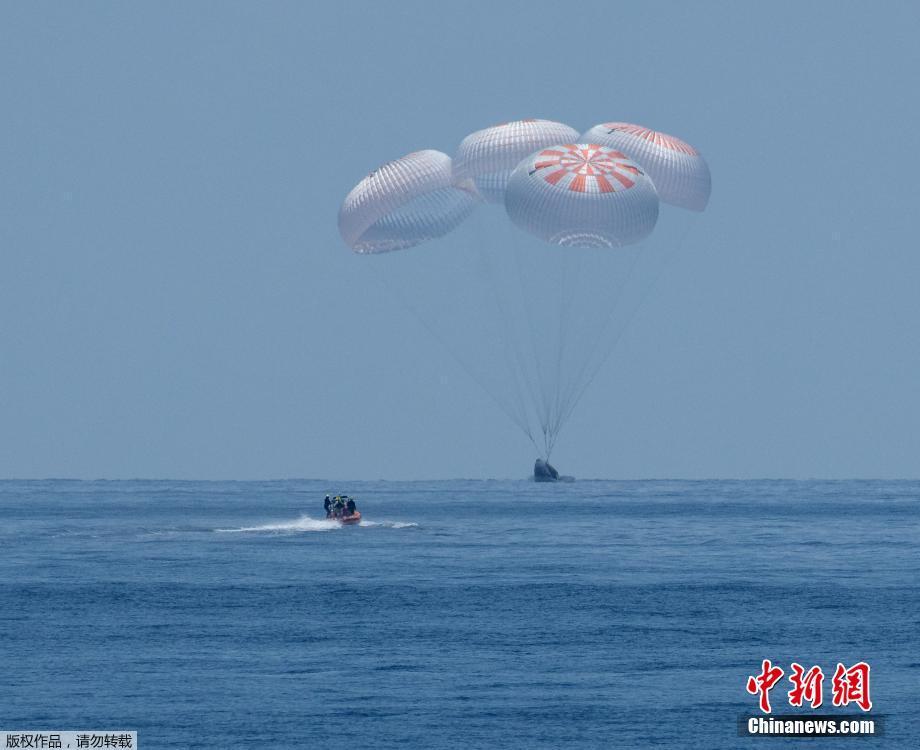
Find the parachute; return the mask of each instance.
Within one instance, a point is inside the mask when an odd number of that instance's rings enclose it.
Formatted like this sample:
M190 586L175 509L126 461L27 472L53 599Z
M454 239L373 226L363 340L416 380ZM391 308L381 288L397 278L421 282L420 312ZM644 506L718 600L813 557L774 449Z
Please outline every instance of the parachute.
M385 164L369 174L348 193L339 212L339 231L347 244L358 253L376 253L408 248L448 233L467 217L476 205L475 192L458 187L453 180L451 158L438 150L425 150L412 153Z
M635 163L618 151L591 144L570 144L543 149L524 159L512 173L506 188L505 207L509 217L518 226L550 243L566 246L619 247L640 241L652 231L658 218L658 197L652 182Z
M707 205L711 189L711 180L708 165L696 149L678 138L637 125L619 122L613 122L594 126L582 136L584 140L628 153L643 167L654 183L662 201L675 206L701 212Z
M369 263L394 294L446 348L548 460L558 436L668 260L677 252L686 233L686 217L706 208L711 185L708 167L698 151L682 140L635 125L607 122L582 134L564 123L532 118L505 123L474 132L462 140L453 157L438 151L419 151L391 161L368 175L347 195L339 213L339 230L347 245Z
M548 120L528 119L499 124L471 134L462 140L454 159L454 175L458 183L471 178L484 199L490 203L503 204L507 184L512 172L524 158L540 149L553 144L570 142L578 139L578 132L568 125Z

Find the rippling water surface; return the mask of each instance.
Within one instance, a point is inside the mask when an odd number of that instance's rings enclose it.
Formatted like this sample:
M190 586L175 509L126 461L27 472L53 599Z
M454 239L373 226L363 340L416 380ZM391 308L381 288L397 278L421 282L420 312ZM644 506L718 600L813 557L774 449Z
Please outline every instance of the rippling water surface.
M836 663L870 662L874 707L886 717L886 737L867 741L882 747L920 747L920 482L655 481L633 482L589 481L553 486L511 481L357 482L0 481L0 724L15 729L138 729L142 748L251 748L274 741L277 747L344 748L449 748L744 747L751 743L850 747L852 740L756 740L737 737L736 718L757 708L743 684L766 657L786 668L791 661L823 666L828 684ZM365 519L358 528L322 520L322 497L328 491L355 494Z

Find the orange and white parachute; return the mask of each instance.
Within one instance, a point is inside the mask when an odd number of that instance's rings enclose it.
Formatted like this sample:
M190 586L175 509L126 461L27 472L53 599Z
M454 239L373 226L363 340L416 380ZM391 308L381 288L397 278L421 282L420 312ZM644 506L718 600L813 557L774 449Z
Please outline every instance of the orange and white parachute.
M505 195L505 206L509 217L516 225L550 243L567 246L620 247L638 242L652 232L658 217L658 198L652 182L637 164L618 151L589 143L557 145L540 150L523 160L511 174Z
M702 211L706 208L711 190L711 178L707 162L694 147L678 138L637 125L620 122L611 122L594 126L582 135L582 139L624 152L644 169L653 181L661 201L676 206L696 211Z

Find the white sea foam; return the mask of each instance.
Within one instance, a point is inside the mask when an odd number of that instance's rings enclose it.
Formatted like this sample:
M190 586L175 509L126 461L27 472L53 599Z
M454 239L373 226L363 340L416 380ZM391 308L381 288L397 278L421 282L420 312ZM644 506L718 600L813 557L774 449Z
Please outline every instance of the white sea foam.
M216 529L217 532L230 533L240 533L244 532L255 533L263 532L286 533L321 531L329 531L342 528L342 524L334 519L315 519L305 515L294 521L268 524L256 526L226 529Z
M418 527L418 523L410 522L384 521L369 521L363 520L358 524L363 527L380 527L385 528L400 529Z
M215 531L222 533L290 533L320 531L329 531L339 529L344 526L340 521L333 519L315 519L305 515L295 521L236 528L230 528L216 529ZM367 528L383 528L400 529L418 527L418 523L410 522L386 521L372 521L362 519L358 525Z

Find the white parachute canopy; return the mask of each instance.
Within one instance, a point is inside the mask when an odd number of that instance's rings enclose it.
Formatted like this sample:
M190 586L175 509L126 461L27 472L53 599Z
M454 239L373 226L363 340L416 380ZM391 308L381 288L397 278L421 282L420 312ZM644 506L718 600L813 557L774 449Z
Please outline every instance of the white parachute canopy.
M695 211L702 211L706 208L711 190L711 179L707 163L695 148L678 138L637 125L620 122L609 122L592 127L582 136L582 140L622 151L643 168L651 178L662 202Z
M348 246L360 253L378 253L407 248L447 234L463 221L474 208L478 200L473 190L458 187L453 180L451 157L435 149L414 152L383 165L361 180L347 195L340 209L338 222L341 235Z
M557 122L539 119L524 119L496 125L470 134L460 144L454 157L454 178L460 182L472 178L480 193L488 202L502 204L507 183L512 171L525 157L542 148L555 143L569 143L578 139L578 132L567 125Z

